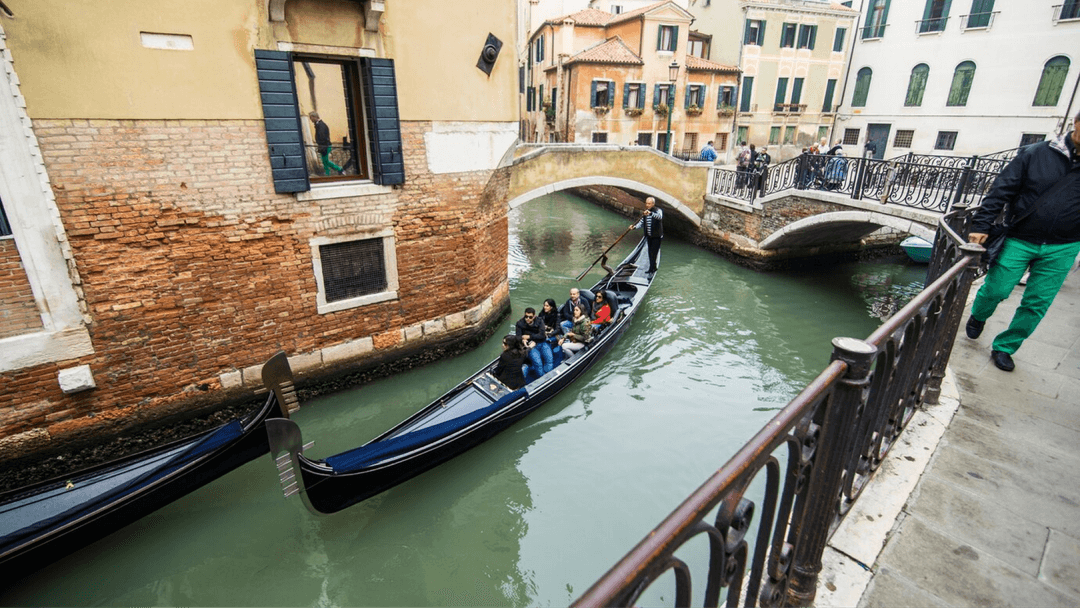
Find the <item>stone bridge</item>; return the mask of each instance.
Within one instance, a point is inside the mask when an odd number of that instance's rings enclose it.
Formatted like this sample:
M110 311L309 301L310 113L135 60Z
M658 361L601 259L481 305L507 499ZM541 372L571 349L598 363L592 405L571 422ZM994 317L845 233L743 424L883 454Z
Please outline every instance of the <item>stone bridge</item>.
M932 241L939 213L865 200L855 200L843 194L810 190L787 190L749 202L711 194L716 172L712 163L680 160L649 147L600 144L522 144L514 150L507 200L511 209L539 197L565 189L599 203L632 214L642 207L640 200L651 195L665 211L669 230L692 242L739 257L754 265L766 267L792 259L855 252L877 244L894 243L910 233Z

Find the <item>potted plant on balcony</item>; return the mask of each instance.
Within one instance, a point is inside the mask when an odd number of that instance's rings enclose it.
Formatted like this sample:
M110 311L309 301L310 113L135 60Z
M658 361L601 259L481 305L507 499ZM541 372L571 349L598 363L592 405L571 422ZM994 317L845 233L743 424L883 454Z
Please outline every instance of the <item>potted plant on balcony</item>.
M658 115L663 116L669 114L669 106L665 103L661 103L654 105L654 112Z
M699 116L702 112L702 108L695 104L690 104L686 109L687 115L692 116Z
M643 108L633 107L624 108L624 112L627 116L634 117L640 116L643 112Z
M555 120L555 109L551 103L544 103L543 108L546 122L553 123Z
M718 116L729 116L734 114L735 109L733 105L722 104L718 107L717 112Z
M592 108L596 114L601 115L606 114L610 110L609 106L603 105L605 106L596 106Z

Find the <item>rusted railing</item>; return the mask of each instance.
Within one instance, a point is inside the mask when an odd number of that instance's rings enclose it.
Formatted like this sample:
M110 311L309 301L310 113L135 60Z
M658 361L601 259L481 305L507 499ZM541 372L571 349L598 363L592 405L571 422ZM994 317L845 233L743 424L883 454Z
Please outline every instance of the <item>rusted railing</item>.
M983 247L965 243L971 213L959 190L952 210L941 219L926 288L866 339L834 338L832 362L737 453L575 602L574 606L627 606L637 604L650 586L672 571L674 575L675 606L719 606L723 595L728 606L805 606L813 603L827 539L864 488L917 409L925 403L936 403L942 377ZM693 540L705 536L709 549L703 597L694 599L692 566L676 554Z

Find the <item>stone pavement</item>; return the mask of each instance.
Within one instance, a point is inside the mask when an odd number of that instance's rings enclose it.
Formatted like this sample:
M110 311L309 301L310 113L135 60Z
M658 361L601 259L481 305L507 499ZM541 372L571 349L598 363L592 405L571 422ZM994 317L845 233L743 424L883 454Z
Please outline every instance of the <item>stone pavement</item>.
M994 336L1006 327L1021 296L1022 286L1001 304L977 341L964 336L965 312L951 359L940 405L919 412L830 542L819 586L817 606L1080 606L1080 271L1073 270L1041 325L1014 356L1016 370L1008 374L991 365L988 352Z

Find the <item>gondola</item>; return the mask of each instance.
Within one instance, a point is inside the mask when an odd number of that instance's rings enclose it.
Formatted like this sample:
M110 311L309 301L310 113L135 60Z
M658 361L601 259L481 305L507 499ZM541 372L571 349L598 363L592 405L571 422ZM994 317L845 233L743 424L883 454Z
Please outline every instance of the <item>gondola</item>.
M613 322L596 336L588 346L562 362L551 371L518 390L511 390L492 376L497 360L491 362L427 406L363 446L323 459L310 459L303 454L305 448L299 426L287 418L268 419L266 425L271 452L281 477L282 487L286 497L299 493L308 509L317 514L332 514L398 485L480 444L526 416L570 384L609 352L625 331L651 285L653 277L648 272L648 250L644 238L615 270L607 269L609 273L589 290L581 290L582 295L590 299L595 292L603 290L608 301L618 303L618 311Z
M277 387L258 408L244 416L209 431L156 448L99 465L56 479L9 491L0 495L0 565L9 584L16 582L18 578L106 536L267 452L268 444L263 425L267 417L287 415L298 405L285 353L278 353L262 367L264 384Z

